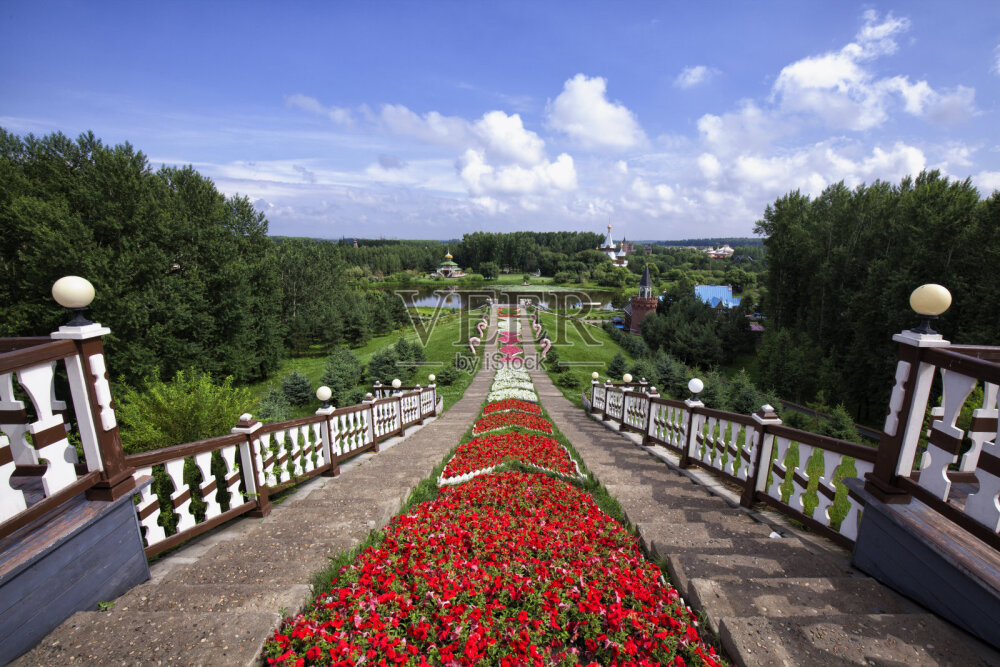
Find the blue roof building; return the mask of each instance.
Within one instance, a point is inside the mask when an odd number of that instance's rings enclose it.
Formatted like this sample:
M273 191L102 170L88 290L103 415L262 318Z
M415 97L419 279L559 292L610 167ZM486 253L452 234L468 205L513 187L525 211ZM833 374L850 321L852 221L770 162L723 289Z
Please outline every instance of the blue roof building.
M732 295L732 287L728 285L695 285L695 296L714 308L735 308L740 305L741 299Z

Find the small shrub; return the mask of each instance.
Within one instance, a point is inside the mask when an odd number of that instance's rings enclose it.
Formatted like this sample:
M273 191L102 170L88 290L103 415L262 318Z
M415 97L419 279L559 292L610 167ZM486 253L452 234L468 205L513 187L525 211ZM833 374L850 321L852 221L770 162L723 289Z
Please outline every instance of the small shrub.
M613 379L621 380L626 369L627 360L622 353L618 352L615 355L607 368L607 375Z
M306 376L296 371L282 379L281 390L288 403L292 405L299 406L307 404L313 399L314 393L311 384Z
M374 354L368 364L366 373L368 381L371 383L378 381L384 384L390 384L394 379L398 378L405 369L401 369L398 365L399 361L395 349L390 347L378 351Z
M440 372L436 374L436 384L444 386L449 386L455 382L458 379L460 371L453 365L447 365Z
M252 411L254 404L252 396L247 388L232 388L233 378L229 376L219 384L214 383L210 374L197 371L178 371L171 381L167 382L154 378L147 378L139 388L128 387L120 394L116 411L121 430L123 445L127 453L146 451L227 434L238 421L241 414Z
M560 374L556 380L557 384L562 387L571 389L578 388L581 384L578 376L571 372L565 372Z
M349 394L362 381L362 370L361 365L357 358L345 347L339 347L333 351L327 361L324 372L319 384L329 386L332 392L331 401L334 405L349 405L346 400Z
M255 417L262 422L270 422L281 421L289 419L291 409L291 405L285 392L274 387L271 387L265 392L258 405Z

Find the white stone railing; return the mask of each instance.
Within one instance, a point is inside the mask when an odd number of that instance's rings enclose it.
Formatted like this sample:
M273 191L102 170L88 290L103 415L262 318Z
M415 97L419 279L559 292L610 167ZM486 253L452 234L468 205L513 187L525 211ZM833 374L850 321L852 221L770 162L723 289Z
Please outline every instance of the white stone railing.
M78 326L68 336L63 330L49 338L26 338L0 339L0 537L4 537L82 492L95 499L110 500L122 496L135 486L125 469L100 337L106 330L92 324L82 335ZM61 365L68 381L72 411L57 395L57 376ZM79 441L83 459L70 440L70 435ZM75 414L75 424L68 421L68 414Z
M640 383L624 384L601 383L594 381L591 387L590 399L592 416L642 434L644 445L662 446L676 454L682 467L697 466L726 478L743 489L741 501L746 507L761 501L846 545L853 543L857 536L861 504L839 480L841 476L863 476L874 468L876 449L785 427L768 406L755 415L744 415L711 409L694 399L679 401L662 398Z

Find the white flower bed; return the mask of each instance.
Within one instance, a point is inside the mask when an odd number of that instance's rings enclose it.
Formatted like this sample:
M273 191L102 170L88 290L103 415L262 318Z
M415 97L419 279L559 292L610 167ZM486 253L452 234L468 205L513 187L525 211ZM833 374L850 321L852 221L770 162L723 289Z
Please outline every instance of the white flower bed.
M504 381L531 382L531 378L529 373L523 370L509 367L504 367L497 370L494 377L494 384L499 381Z
M539 401L534 391L520 388L508 388L494 391L492 389L487 398L487 402L492 402L510 399L516 399L536 403Z
M506 381L496 381L491 387L491 391L497 391L507 389L522 389L532 391L534 390L534 385L530 382Z

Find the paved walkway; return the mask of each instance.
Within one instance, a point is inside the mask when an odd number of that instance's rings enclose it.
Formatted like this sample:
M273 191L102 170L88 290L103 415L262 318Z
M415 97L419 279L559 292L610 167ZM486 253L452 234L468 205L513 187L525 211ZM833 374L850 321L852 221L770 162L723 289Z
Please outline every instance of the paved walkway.
M457 443L479 413L492 381L492 371L480 371L461 399L436 420L410 431L406 437L383 443L380 454L365 454L341 466L341 475L333 478L317 477L297 489L263 519L240 518L151 564L152 579L116 600L111 612L79 612L68 619L14 665L92 664L114 665L151 664L240 665L257 664L262 645L280 621L282 609L295 614L310 597L310 578L328 565L329 559L360 544L372 530L381 528L396 514L414 487L431 473ZM492 323L487 340L495 340L496 322ZM495 350L495 345L487 345L486 355Z
M739 665L999 665L1000 656L985 645L851 567L849 552L824 539L795 531L786 521L749 512L712 492L724 493L720 484L712 488L693 482L692 476L669 466L664 456L651 455L657 448L648 448L592 419L566 399L543 371L530 371L541 402L558 428L573 444L589 469L618 501L652 559L667 564L673 584L693 608L704 613L712 630L720 634L725 653ZM524 346L529 367L534 367L535 347L528 339ZM521 332L530 333L530 325L524 317Z

